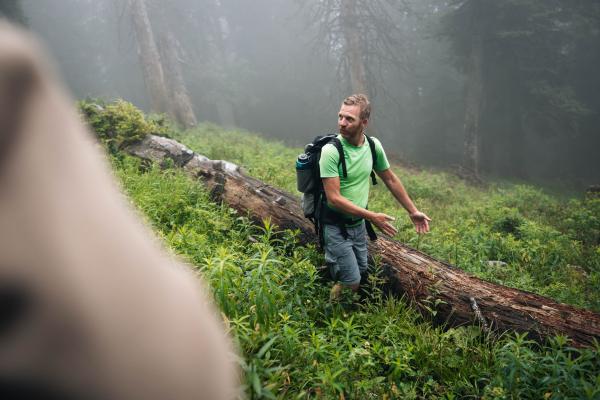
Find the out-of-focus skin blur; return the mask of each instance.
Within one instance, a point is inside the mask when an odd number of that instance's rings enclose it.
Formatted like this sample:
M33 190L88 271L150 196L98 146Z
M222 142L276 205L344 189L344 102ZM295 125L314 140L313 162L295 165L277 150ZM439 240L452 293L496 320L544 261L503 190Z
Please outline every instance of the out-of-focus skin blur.
M0 396L75 399L227 399L236 397L236 373L231 345L206 290L188 268L170 257L130 208L113 181L100 150L74 110L74 102L65 95L33 40L24 33L0 23Z

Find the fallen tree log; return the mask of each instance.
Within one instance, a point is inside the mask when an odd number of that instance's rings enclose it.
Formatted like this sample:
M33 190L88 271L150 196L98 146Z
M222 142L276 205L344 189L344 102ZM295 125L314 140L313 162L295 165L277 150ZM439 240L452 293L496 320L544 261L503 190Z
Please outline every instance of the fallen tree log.
M497 331L527 332L538 341L557 334L568 336L575 347L592 346L595 340L600 341L600 314L557 302L549 298L485 281L468 274L458 268L438 260L381 234L379 239L369 245L369 252L380 260L393 292L404 296L423 311L436 307L436 320L455 326L475 323ZM132 155L163 164L168 160L205 184L216 201L223 201L243 215L249 215L257 224L267 217L282 229L300 229L300 240L306 243L315 240L312 224L304 218L298 199L294 196L246 175L234 164L220 160L211 160L194 152L172 139L149 135L142 141L127 147L125 151Z

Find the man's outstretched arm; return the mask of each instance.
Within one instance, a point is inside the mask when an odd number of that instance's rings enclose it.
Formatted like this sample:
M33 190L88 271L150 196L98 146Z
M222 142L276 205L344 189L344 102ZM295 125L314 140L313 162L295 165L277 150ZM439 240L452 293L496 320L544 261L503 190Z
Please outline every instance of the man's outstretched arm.
M405 209L409 214L409 216L415 226L417 233L427 233L429 230L429 222L431 219L425 214L419 211L413 203L400 180L390 168L380 171L375 171L396 199Z
M376 227L387 235L394 236L397 232L396 228L388 222L394 220L394 218L385 214L374 212L358 206L354 204L349 200L342 196L340 190L340 181L339 177L331 177L329 178L322 178L324 188L328 203L339 211L362 218L366 219L373 223Z

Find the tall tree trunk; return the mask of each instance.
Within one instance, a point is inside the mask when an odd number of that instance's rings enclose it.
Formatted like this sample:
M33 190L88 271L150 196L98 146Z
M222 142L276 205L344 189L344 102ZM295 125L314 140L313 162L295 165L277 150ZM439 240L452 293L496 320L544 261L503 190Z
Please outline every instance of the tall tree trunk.
M471 48L468 61L467 72L464 129L464 144L463 167L469 175L476 179L479 179L480 167L480 120L482 108L483 96L483 80L482 75L483 53L483 35L481 27L480 14L480 0L472 0L471 4L473 8L471 15L472 29L473 35L471 41Z
M342 0L341 5L341 23L346 46L345 50L346 54L350 78L351 89L352 93L359 93L368 94L368 89L366 77L366 70L363 57L364 51L358 28L357 4L356 0Z
M163 68L165 85L169 95L169 107L170 113L177 123L186 128L190 128L198 124L185 84L179 62L177 49L180 47L178 42L171 31L168 30L159 36L159 47Z
M216 108L219 121L221 125L226 128L232 128L236 126L235 119L235 115L233 110L233 106L229 100L221 96L217 96L216 101Z
M513 73L509 73L510 79L508 93L511 94L510 98L505 100L510 104L508 108L510 113L509 117L510 121L508 136L510 141L508 144L507 154L509 163L507 170L511 171L511 175L523 179L527 179L527 172L525 166L526 141L525 134L526 133L523 124L523 98L527 94L523 93L523 86L519 71L517 57L511 64L510 69Z
M155 41L144 0L129 0L129 6L131 13L138 49L138 55L146 89L149 96L151 111L158 112L168 112L168 97L164 81L162 66L158 50Z
M229 98L229 91L227 87L227 74L230 68L232 62L231 57L226 45L226 20L221 11L221 3L215 0L212 4L212 17L210 18L213 41L213 55L214 63L217 67L219 75L222 79L219 80L221 88L213 95L219 123L224 127L231 128L236 126L236 120L232 102Z

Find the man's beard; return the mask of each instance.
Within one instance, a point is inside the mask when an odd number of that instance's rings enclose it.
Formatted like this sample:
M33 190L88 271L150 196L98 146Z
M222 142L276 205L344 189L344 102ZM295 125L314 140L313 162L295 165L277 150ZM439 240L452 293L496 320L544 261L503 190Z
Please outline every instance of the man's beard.
M352 130L344 129L340 127L338 130L340 134L344 135L353 136L357 134L357 133L361 133L363 131L363 127L362 126L358 126L356 129Z

